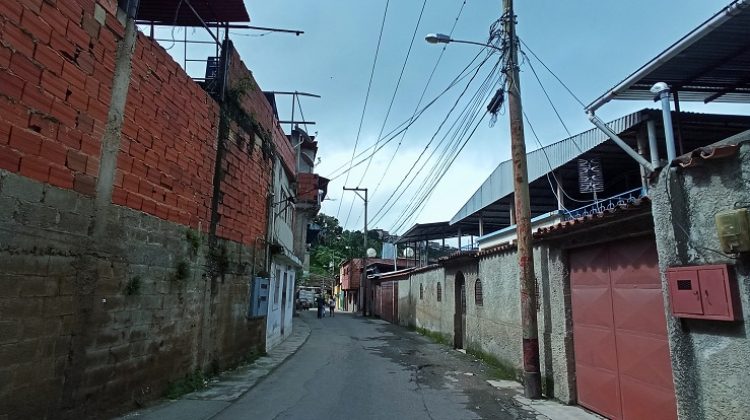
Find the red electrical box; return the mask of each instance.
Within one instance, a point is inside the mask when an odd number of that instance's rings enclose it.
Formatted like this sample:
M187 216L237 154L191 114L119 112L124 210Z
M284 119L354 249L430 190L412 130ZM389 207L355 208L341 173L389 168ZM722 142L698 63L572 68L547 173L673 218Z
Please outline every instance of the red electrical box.
M721 265L711 265L669 268L667 274L671 298L671 309L674 316L686 318L732 321L736 320L739 313L738 303L730 281L728 264Z

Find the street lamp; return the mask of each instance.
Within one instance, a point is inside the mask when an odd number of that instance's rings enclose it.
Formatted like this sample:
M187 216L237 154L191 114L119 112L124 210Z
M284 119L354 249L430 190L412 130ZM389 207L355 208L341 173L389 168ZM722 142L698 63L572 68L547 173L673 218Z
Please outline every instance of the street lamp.
M462 40L456 40L445 34L437 33L430 33L425 36L426 41L431 44L438 44L459 43L466 44L477 45L490 48L499 51L503 51L503 49L494 45L488 43L484 43L472 41Z
M515 17L512 0L503 0L503 13L501 18L505 39L502 48L489 44L470 41L454 40L443 34L429 34L425 38L428 43L461 43L479 45L499 51L504 56L508 98L508 113L510 121L511 149L513 168L514 203L516 218L516 229L520 287L524 384L524 393L527 398L536 399L541 398L541 378L539 360L539 351L537 317L537 301L534 269L530 203L526 152L517 47L518 47L515 24Z

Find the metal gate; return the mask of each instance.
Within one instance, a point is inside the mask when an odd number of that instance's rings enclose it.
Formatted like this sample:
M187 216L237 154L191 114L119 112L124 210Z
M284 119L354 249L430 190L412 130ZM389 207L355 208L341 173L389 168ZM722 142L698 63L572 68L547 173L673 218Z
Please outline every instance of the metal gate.
M666 327L664 303L658 268L655 244L652 238L634 239L572 251L570 255L570 275L577 391L579 404L613 419L676 419L676 406Z

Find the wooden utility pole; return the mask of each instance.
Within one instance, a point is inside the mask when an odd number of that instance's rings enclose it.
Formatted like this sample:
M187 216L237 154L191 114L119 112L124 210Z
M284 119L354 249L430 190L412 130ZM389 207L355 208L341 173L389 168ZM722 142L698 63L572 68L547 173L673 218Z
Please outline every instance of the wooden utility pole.
M512 0L503 0L503 23L505 35L505 46L507 50L505 68L508 86L508 110L510 121L516 225L521 297L523 346L524 393L527 398L536 399L541 398L541 383L537 319L537 300L535 283L528 176L518 60L518 40L516 36L515 19Z

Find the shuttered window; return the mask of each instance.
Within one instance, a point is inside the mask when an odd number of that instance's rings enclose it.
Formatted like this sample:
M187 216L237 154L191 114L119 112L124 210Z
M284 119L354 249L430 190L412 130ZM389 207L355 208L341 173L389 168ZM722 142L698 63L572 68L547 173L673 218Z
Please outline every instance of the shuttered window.
M437 300L438 302L442 301L442 287L440 282L438 282L437 285Z
M482 284L480 279L477 279L475 283L474 291L475 299L475 304L478 306L483 306L483 293Z

